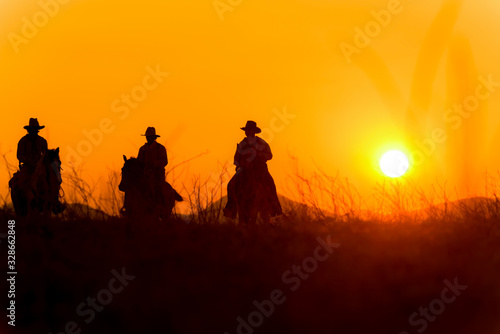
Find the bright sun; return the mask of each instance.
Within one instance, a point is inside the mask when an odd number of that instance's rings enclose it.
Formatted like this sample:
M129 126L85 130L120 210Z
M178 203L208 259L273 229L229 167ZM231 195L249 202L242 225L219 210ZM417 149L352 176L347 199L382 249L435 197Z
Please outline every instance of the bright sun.
M405 174L409 167L409 161L407 157L403 152L396 150L392 150L385 153L380 160L380 167L382 171L386 176L394 178L399 177Z

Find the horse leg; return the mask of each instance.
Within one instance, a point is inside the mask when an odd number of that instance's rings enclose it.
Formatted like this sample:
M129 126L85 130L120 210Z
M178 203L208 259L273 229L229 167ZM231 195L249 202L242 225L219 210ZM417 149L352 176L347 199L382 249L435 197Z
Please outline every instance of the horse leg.
M256 202L256 198L255 197L250 200L247 203L248 207L247 212L248 219L247 217L248 224L252 225L256 224L257 220L258 212L258 207Z
M53 184L53 187L51 188L50 193L49 210L55 215L61 213L65 210L65 206L61 202L59 199L60 184Z
M252 225L256 224L257 221L258 211L259 210L258 205L257 198L255 197L255 193L250 193L245 199L245 200L242 206L244 208L245 214L244 213L245 219L247 224Z
M35 217L40 213L39 206L39 200L35 191L33 187L31 187L27 189L26 194L27 214L28 216Z
M268 224L270 223L270 215L269 211L264 208L262 208L259 212L260 217L263 222L263 223Z
M28 213L28 205L26 197L23 193L23 191L19 189L11 189L11 197L16 215L21 216L26 216Z
M237 212L239 224L243 224L245 223L244 218L243 212L242 208L238 205Z
M151 218L156 219L163 219L165 202L164 187L156 180L151 177L148 181L148 187L146 193L146 212L151 215Z
M272 203L271 205L267 199L266 201L266 198L262 192L260 197L259 195L259 202L258 207L259 215L263 223L268 224L270 223L271 211Z
M252 211L248 218L248 223L251 225L255 225L257 220L257 213L258 215L257 211L253 210Z
M246 212L245 203L243 203L239 202L237 208L238 212L238 216L239 224L245 224L245 226L248 222L247 220L248 218L248 213Z

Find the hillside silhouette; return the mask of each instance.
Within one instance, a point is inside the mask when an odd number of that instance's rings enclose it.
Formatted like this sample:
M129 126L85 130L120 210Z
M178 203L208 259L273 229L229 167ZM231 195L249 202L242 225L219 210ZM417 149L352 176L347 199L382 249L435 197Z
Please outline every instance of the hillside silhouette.
M498 333L500 262L500 225L495 217L445 219L415 223L402 221L398 224L353 218L346 220L319 220L310 214L301 215L288 212L279 224L246 226L219 223L187 224L182 218L164 222L108 217L104 220L84 218L67 221L60 218L42 217L35 221L19 220L16 228L18 239L19 287L17 297L19 304L17 329L30 333L50 332L57 333L72 319L84 332L101 333L117 332L124 333L153 332L176 333L237 333L238 317L246 317L255 310L254 302L268 300L272 291L279 289L287 299L282 305L276 305L273 313L254 333L399 333L404 330L414 334L419 327L409 324L409 317L438 298L446 285L445 280L468 286L433 322L428 321L426 333ZM135 278L89 323L76 313L76 307L89 297L94 297L107 285L114 271L123 270ZM318 244L318 238L338 243L339 247L302 280L296 290L292 290L291 274L284 280L283 275L312 255ZM1 211L4 219L14 218L7 212ZM482 200L472 199L456 203L474 203ZM291 200L289 206L307 207Z

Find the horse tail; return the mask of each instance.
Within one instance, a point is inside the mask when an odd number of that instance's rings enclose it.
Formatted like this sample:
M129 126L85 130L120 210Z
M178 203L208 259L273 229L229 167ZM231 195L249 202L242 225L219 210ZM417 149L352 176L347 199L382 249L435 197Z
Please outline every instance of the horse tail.
M172 187L172 189L174 193L174 195L175 201L182 202L183 200L182 196L174 189Z

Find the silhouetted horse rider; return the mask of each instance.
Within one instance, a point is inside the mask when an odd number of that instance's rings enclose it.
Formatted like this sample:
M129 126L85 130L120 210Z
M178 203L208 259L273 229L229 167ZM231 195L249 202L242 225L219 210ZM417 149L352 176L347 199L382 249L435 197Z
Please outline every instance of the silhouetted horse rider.
M251 175L251 179L262 186L263 192L256 196L263 196L263 199L266 204L269 216L273 217L282 214L282 209L278 199L276 188L274 181L268 170L267 161L272 159L273 156L269 144L261 138L256 136L261 130L254 121L247 121L246 126L240 129L245 131L246 136L237 146L234 158L234 163L236 167L236 173L230 181L227 188L228 194L228 202L224 210L225 217L235 218L238 210L238 198L245 198L238 196L238 192L244 192L255 191L255 184L244 182L243 178L247 178ZM245 217L239 217L241 221Z
M17 153L17 157L19 161L19 172L15 173L9 182L11 190L11 194L17 214L23 215L27 214L30 210L35 208L41 211L45 210L47 206L51 207L53 213L57 214L63 211L64 207L60 201L58 196L61 182L59 153L59 149L53 150L48 150L47 141L37 133L46 126L40 126L37 118L30 118L29 125L23 127L29 133L21 138L18 144ZM44 175L42 179L40 175Z
M17 153L17 157L19 161L19 169L27 169L29 174L32 174L37 163L40 159L47 151L48 147L47 142L44 138L39 135L39 130L43 129L46 126L40 126L38 120L35 118L30 118L29 125L23 127L27 130L28 134L21 138L18 144Z
M30 118L29 125L24 126L28 133L28 134L21 138L18 144L17 153L17 157L19 161L19 172L15 174L10 184L12 188L25 188L28 184L35 171L35 167L38 162L48 150L47 141L37 133L46 126L40 126L38 120L35 118Z
M163 199L162 186L165 181L165 168L168 163L166 148L161 144L157 142L157 138L161 136L156 134L156 131L154 127L148 127L145 134L142 136L146 136L147 142L140 148L137 159L141 162L144 167L144 173L147 186L151 193L152 197L156 199L157 203L162 203Z

